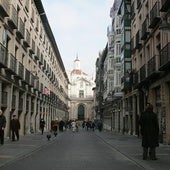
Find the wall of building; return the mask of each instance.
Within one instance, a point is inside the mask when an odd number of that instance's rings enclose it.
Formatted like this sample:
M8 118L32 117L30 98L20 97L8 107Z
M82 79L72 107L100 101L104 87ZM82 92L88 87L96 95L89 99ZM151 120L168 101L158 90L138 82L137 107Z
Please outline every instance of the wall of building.
M40 118L44 118L46 122L46 130L49 130L51 125L51 120L56 119L60 117L64 117L68 107L68 80L62 60L52 33L43 7L41 1L37 2L38 1L11 1L7 0L0 2L0 43L0 107L3 111L7 119L7 126L5 132L5 136L10 136L10 125L9 123L12 115L16 114L20 121L21 125L20 133L23 134L35 133L39 131L39 122Z

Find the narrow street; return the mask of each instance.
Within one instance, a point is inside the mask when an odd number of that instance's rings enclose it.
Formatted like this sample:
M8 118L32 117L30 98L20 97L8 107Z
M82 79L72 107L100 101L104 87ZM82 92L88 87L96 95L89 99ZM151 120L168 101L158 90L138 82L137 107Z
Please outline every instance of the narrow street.
M25 170L56 170L54 169L63 170L67 169L72 170L84 170L82 169L91 170L130 170L134 170L145 169L137 163L121 153L118 150L102 140L103 139L96 134L100 134L100 132L87 131L83 130L79 130L79 132L73 132L69 130L59 135L56 139L49 144L36 151L29 154L19 159L13 161L2 167L1 166L1 170L12 170L10 169L16 170L20 169Z

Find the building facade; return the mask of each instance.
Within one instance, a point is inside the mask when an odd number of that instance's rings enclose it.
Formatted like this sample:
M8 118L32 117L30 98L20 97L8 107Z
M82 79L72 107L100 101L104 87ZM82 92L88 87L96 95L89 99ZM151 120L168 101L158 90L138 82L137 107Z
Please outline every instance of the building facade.
M170 144L170 128L169 124L170 112L169 106L170 100L170 81L169 62L170 56L169 52L170 32L170 27L166 27L169 25L168 20L170 6L170 2L165 0L157 1L159 0L154 0L152 1L131 1L132 10L132 14L131 25L133 43L132 50L132 73L133 77L132 94L131 92L132 100L137 101L133 104L133 108L137 108L137 113L139 116L145 108L147 102L152 103L154 107L154 110L157 114L159 120L160 136L160 142ZM167 24L165 25L165 19Z
M121 19L121 38L120 42L121 46L121 90L123 93L119 107L120 111L118 115L120 118L120 127L118 131L138 136L140 128L138 121L141 114L145 109L147 102L153 104L154 110L158 116L160 132L159 136L160 142L168 144L170 143L170 110L169 106L170 102L170 71L169 67L170 63L170 51L169 53L170 45L170 24L169 20L170 12L170 1L166 0L151 0L153 1L145 0L121 0L121 1L117 15L119 15ZM116 43L114 34L111 32L107 46L103 51L103 52L96 62L96 86L95 90L97 104L96 109L98 114L103 118L105 113L104 112L107 102L107 106L114 104L113 100L106 102L107 96L105 92L108 88L107 85L109 80L108 73L108 65L111 64L111 61L108 62L107 58L111 53L109 49L110 41L113 38ZM111 130L115 129L117 120L115 114L112 118L114 123L111 124ZM115 59L115 49L112 54ZM116 85L112 85L112 89L114 89ZM114 19L115 21L115 13L113 13ZM116 47L114 43L112 49ZM114 75L110 76L115 79Z
M96 77L96 91L98 103L100 105L98 108L98 113L102 114L103 125L104 129L116 131L120 130L121 119L120 115L121 99L123 95L121 88L121 36L120 25L121 18L119 14L118 16L118 11L120 3L120 0L115 0L110 12L110 16L112 19L112 24L107 30L108 43L102 53L99 54L99 57L96 63L96 68L97 72Z
M0 3L0 108L2 109L7 120L7 126L5 130L5 135L10 137L10 120L13 114L16 114L20 121L21 125L20 133L23 134L35 133L39 131L39 123L41 118L45 119L47 131L51 128L51 120L62 119L68 117L68 78L56 43L41 1L32 0L19 1L21 0L1 0Z
M77 58L74 61L74 67L72 71L68 73L69 81L70 81L68 95L69 93L69 100L70 98L69 105L69 119L72 120L81 120L79 121L88 120L94 120L96 115L94 107L93 88L95 87L94 82L94 80L81 70L80 65L80 61L77 56Z

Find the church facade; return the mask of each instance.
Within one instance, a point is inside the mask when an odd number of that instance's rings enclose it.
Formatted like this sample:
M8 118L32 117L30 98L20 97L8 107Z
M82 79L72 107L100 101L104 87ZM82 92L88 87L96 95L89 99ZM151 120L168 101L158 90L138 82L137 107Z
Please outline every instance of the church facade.
M91 78L84 72L80 69L80 61L77 56L77 58L74 61L74 67L72 71L68 72L68 75L70 83L69 85L68 92L69 100L70 98L69 105L69 119L72 120L81 120L79 121L86 120L92 120L94 119L96 115L94 107L93 89L95 86L95 84L93 78Z

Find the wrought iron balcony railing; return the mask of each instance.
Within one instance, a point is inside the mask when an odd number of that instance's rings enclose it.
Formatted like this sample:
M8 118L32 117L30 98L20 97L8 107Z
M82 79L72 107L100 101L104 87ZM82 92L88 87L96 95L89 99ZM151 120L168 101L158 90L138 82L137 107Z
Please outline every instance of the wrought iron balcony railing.
M160 66L159 70L164 71L168 70L170 65L170 41L166 46L161 49L160 54Z
M146 65L144 64L140 69L140 82L144 81L146 77Z
M4 17L8 17L9 15L9 1L11 0L0 0L0 16Z
M5 47L1 44L0 45L0 66L3 67L7 67L8 59L7 51Z
M19 39L23 39L24 38L25 28L24 23L20 17L18 23L18 28L16 32L16 34Z
M25 82L28 84L30 84L30 71L27 69L25 69Z
M148 25L148 18L146 18L143 23L142 26L142 34L141 38L142 40L146 40L148 36L149 32Z
M25 37L23 43L23 44L26 48L29 47L30 47L30 34L27 28L25 32Z
M8 19L8 26L9 24L10 28L15 29L17 28L18 22L17 24L18 20L18 16L17 11L13 5L9 5L10 9L10 17Z
M10 53L8 53L8 65L7 66L8 70L15 74L17 74L17 61L15 57Z
M24 79L24 67L22 63L18 62L18 76L22 79Z
M133 86L136 87L138 85L139 81L139 71L133 71Z
M150 15L150 23L149 28L154 28L159 22L161 18L160 17L160 9L159 5L160 7L159 2L156 2L152 9L151 8Z
M153 56L148 62L147 65L147 77L156 76L157 74L158 73L159 73L158 67L159 65L159 60L160 56L158 55Z
M142 44L141 37L141 30L139 30L136 35L136 47L134 48L139 49L140 48Z

